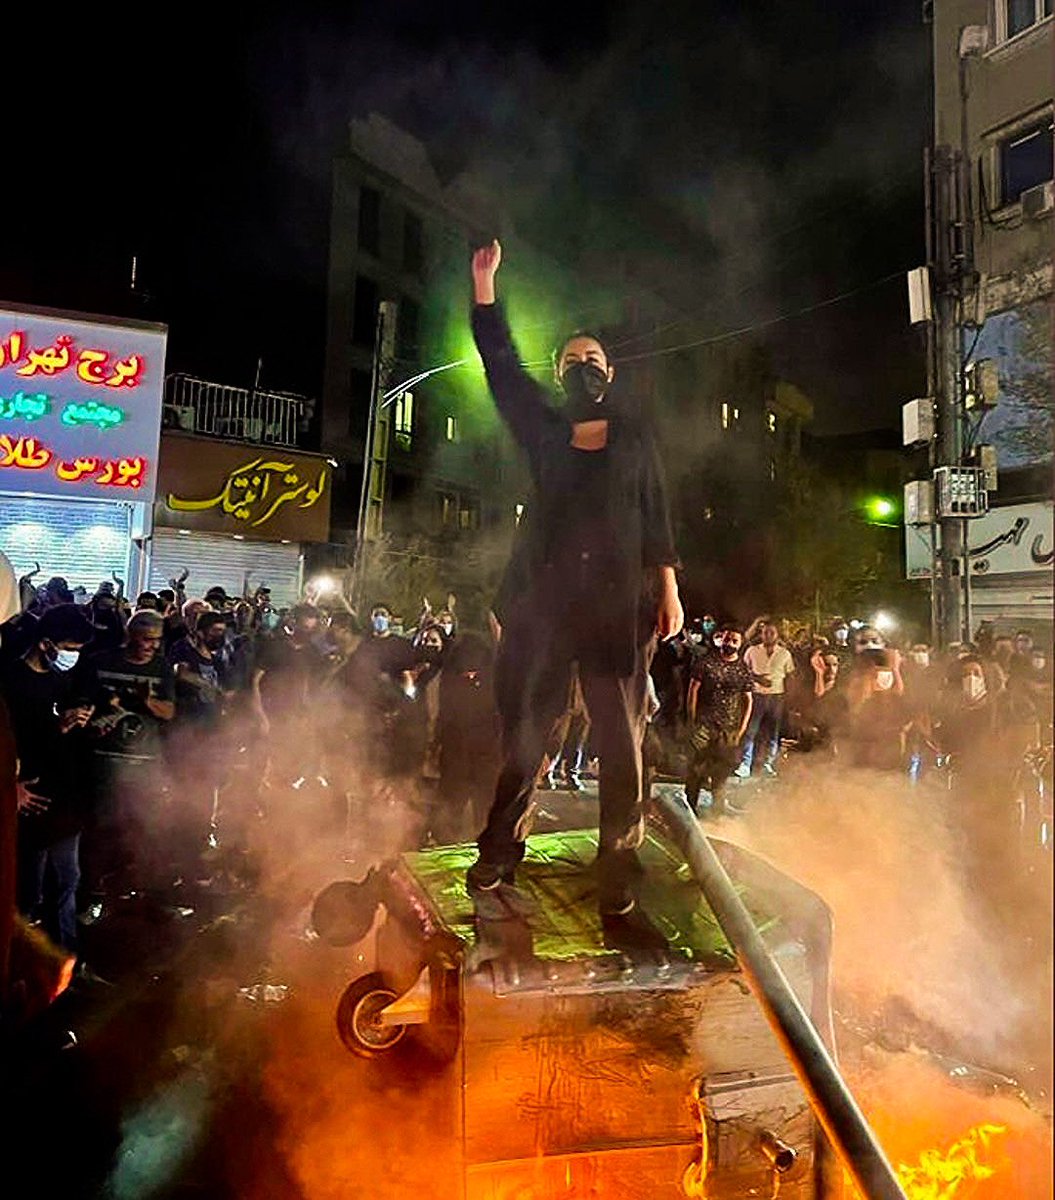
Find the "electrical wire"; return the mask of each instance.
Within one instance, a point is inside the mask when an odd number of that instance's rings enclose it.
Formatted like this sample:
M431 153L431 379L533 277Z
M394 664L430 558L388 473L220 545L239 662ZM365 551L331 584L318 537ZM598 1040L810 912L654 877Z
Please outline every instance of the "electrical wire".
M770 319L692 341L641 353L612 359L613 363L620 364L654 358L729 340L829 307L899 278L904 278L908 268L904 268L850 290L838 294L816 303Z

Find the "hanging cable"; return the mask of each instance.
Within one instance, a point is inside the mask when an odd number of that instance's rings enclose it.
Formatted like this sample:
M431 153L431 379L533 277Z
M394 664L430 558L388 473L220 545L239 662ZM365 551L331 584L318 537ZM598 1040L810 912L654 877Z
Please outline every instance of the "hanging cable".
M614 358L613 362L620 364L648 359L733 339L751 332L767 328L809 313L831 306L899 278L904 278L907 267L819 302L765 321L755 323L714 335L673 346L623 357Z

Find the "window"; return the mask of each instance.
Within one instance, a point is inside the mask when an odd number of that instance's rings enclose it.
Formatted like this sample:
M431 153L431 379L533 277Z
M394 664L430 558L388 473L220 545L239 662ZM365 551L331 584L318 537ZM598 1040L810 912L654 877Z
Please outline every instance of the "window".
M363 276L356 276L354 297L352 331L352 341L357 345L373 348L375 341L380 297L378 285L375 281Z
M768 432L776 434L777 429L777 418L775 413L768 410L766 419Z
M463 531L468 531L478 529L480 522L480 515L479 502L474 496L461 496L458 512L458 528Z
M771 482L775 481L777 476L777 465L775 459L769 459L769 477Z
M423 230L421 219L415 213L408 212L404 213L403 245L403 270L420 277L424 264L424 253Z
M404 449L410 450L413 437L414 409L414 395L408 391L398 395L394 403L393 426L397 444Z
M722 402L721 407L721 425L722 429L728 429L730 424L730 405L726 402Z
M445 424L445 437L448 442L455 442L459 441L459 433L457 417L447 414Z
M998 43L1017 36L1046 18L1052 16L1052 0L996 0L996 39Z
M1052 140L1053 124L1051 114L1040 121L1002 140L999 144L999 157L1001 200L1004 205L1015 203L1020 200L1022 193L1053 178L1053 144Z
M440 521L442 530L456 527L458 511L458 499L455 493L448 492L438 492L440 511Z
M374 188L364 185L360 189L358 223L358 244L359 248L375 256L379 254L380 236L380 195Z
M515 526L519 526L524 514L525 508L524 503L517 503L514 507Z
M349 388L348 430L350 436L355 439L364 438L372 385L372 372L361 368L352 368L350 373Z

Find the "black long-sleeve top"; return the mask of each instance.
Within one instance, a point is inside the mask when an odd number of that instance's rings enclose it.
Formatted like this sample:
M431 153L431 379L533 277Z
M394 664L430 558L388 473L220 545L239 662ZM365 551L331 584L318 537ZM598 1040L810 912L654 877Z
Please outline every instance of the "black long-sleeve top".
M499 305L476 305L472 318L474 336L498 410L525 454L535 490L498 603L497 615L506 624L518 616L559 622L568 634L576 657L589 666L622 674L631 668L635 647L651 633L655 612L657 567L677 566L661 465L653 440L642 427L617 412L609 416L608 444L600 451L582 451L571 446L571 426L566 417L549 403L545 390L523 368Z

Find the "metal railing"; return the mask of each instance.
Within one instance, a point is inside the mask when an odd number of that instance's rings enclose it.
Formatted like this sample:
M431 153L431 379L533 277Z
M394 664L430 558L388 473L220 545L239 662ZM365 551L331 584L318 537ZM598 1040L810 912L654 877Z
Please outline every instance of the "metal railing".
M907 1200L899 1180L841 1075L829 1049L770 952L725 869L685 801L664 795L655 801L690 870L736 954L747 981L801 1083L828 1140L864 1200Z
M165 428L243 441L292 447L298 445L299 436L310 417L311 405L308 398L295 394L233 387L211 382L177 372L166 377L164 390L163 421Z

